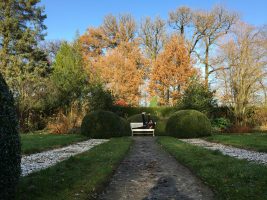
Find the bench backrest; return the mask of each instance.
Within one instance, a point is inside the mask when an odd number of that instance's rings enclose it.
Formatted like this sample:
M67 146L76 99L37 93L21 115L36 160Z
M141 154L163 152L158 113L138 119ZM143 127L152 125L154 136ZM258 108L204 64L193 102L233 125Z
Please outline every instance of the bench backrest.
M130 123L131 128L133 128L142 127L143 125L143 123Z

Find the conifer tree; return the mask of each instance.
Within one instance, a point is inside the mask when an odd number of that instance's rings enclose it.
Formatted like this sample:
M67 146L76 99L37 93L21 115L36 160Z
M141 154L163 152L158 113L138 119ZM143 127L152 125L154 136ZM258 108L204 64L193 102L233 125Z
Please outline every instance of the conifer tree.
M39 41L43 40L45 36L43 32L46 28L43 22L46 17L43 13L43 8L38 6L39 0L5 0L0 2L0 47L1 63L0 68L4 75L9 75L8 78L11 75L16 78L20 75L26 73L33 72L36 66L40 66L41 62L45 62L45 55L37 46Z
M41 1L39 0L4 0L0 2L0 70L14 95L16 105L19 109L20 113L19 112L20 123L25 124L30 114L30 110L36 105L36 101L34 100L44 89L43 78L48 74L48 65L45 53L38 48L38 43L43 40L45 35L43 32L46 28L43 22L46 17L43 13L44 9L37 4Z

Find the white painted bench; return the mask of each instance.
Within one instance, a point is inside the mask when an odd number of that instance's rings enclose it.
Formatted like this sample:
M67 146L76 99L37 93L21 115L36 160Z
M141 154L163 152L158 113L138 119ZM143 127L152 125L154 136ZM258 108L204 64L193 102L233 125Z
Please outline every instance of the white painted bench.
M142 128L136 129L138 127L142 127L143 125L143 123L130 123L131 128L132 132L132 136L134 136L134 134L153 134L151 135L155 136L154 133L155 129L140 129ZM156 121L155 124L156 126Z

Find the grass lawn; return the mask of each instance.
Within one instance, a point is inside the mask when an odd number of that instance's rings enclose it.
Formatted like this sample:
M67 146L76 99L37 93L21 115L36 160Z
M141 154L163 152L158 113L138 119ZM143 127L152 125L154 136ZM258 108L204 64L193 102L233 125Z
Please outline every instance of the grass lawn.
M17 200L69 200L94 199L96 192L104 187L115 170L128 151L133 139L129 138L126 137L122 138L116 138L112 139L108 142L95 147L87 152L80 154L47 169L37 172L25 177L22 177L20 181L16 197Z
M157 141L181 163L189 168L209 186L215 191L216 199L227 200L225 199L240 200L267 200L267 167L263 165L247 162L249 161L241 160L222 155L219 151L213 151L191 145L183 142L171 137L159 137Z
M50 149L57 148L68 145L72 143L78 142L87 139L84 136L75 134L62 135L48 134L40 134L35 133L31 134L20 134L21 138L22 148L22 154L30 154L39 152Z
M231 135L215 135L205 138L207 140L213 142L222 143L227 145L231 145L237 147L253 150L261 152L267 152L267 134L255 133L251 133L253 134L249 134L235 135L237 134Z

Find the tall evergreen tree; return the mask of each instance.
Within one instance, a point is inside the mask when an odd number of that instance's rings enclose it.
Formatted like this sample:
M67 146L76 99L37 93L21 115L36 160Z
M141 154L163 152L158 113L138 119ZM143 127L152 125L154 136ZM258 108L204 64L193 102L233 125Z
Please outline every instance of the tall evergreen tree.
M80 48L78 43L70 44L63 42L56 56L51 77L54 87L58 90L56 99L60 102L57 103L64 105L69 105L73 100L78 99L82 96L83 91L86 87L86 75L83 69L83 62L82 55L79 49Z
M45 56L40 50L37 45L39 41L44 39L44 34L43 32L47 27L42 23L47 16L43 14L44 8L37 5L41 0L4 0L0 2L0 39L1 71L5 74L14 72L17 70L14 68L18 67L17 73L24 73L24 70L31 72L36 65L40 66L39 61L44 61Z
M43 22L46 17L43 13L43 8L37 5L41 0L4 0L0 2L0 70L3 74L11 90L16 94L15 96L17 101L25 96L25 91L27 94L28 87L33 83L28 83L38 76L43 75L46 65L47 67L46 56L38 47L38 42L44 39L44 34L43 32L46 28Z
M43 23L46 17L43 13L45 9L37 4L41 1L39 0L0 0L0 71L5 78L7 83L14 94L16 104L19 108L20 114L20 122L24 123L25 119L30 113L29 111L32 107L33 98L39 94L43 89L40 84L47 71L47 61L45 53L38 48L38 43L43 40L45 35L43 31L47 28Z

